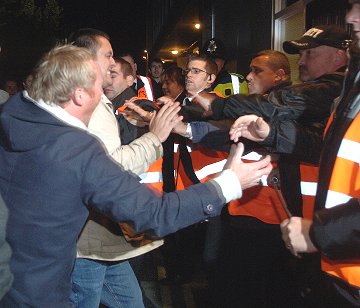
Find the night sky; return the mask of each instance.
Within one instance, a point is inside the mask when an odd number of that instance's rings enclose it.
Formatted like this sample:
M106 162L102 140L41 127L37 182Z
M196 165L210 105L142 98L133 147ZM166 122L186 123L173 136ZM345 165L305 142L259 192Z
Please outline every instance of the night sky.
M63 9L60 28L56 35L57 39L63 40L72 32L80 28L96 28L109 34L115 55L121 52L126 51L132 53L137 59L140 73L144 73L143 71L145 64L142 58L146 43L146 0L131 0L127 1L119 0L102 0L98 1L78 0L56 0ZM15 26L6 28L5 34L0 35L0 43L2 50L0 57L0 82L9 77L14 78L20 82L36 63L43 52L48 50L50 46L40 46L44 43L42 39L33 39L31 34L26 34L19 24ZM41 7L45 7L46 0L39 0L34 3ZM46 32L46 29L37 29L36 33ZM27 25L24 27L33 27Z
M83 27L90 27L99 29L104 31L110 35L115 53L126 50L140 55L145 48L146 40L146 17L145 13L146 9L146 0L131 0L127 1L119 0L102 0L98 1L78 0L58 0L58 3L63 7L64 25L64 30L69 33L74 30Z

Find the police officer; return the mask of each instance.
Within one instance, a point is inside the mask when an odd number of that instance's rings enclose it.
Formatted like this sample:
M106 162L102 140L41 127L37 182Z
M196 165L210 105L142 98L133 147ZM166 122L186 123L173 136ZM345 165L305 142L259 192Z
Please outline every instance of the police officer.
M216 78L212 85L212 89L216 92L221 94L226 97L235 94L248 94L248 90L246 81L244 76L237 74L233 73L229 73L225 68L226 60L227 60L226 51L224 43L220 40L216 38L211 38L205 42L202 48L201 53L213 58L218 66L218 73Z

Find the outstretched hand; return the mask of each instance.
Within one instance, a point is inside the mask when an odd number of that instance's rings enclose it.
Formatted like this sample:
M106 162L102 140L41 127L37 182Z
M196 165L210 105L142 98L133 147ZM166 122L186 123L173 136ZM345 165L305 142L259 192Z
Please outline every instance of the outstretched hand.
M243 154L244 150L244 146L241 142L236 145L232 145L230 153L227 161L223 169L229 169L235 172L238 178L241 185L242 189L245 189L259 184L260 180L263 175L267 175L271 172L272 168L270 161L270 156L268 155L264 158L256 162L252 162L248 163L243 162L241 158Z
M136 126L141 127L148 125L153 116L153 112L149 112L145 110L135 103L134 102L138 99L135 97L125 101L125 105L127 108L120 113L124 115L124 116L127 121Z
M160 110L156 114L155 111L150 123L149 128L150 132L154 133L158 137L161 142L164 142L168 137L173 128L184 118L178 114L181 108L178 102L175 103L163 105Z
M213 113L211 109L211 105L217 96L212 93L209 93L205 91L202 91L198 93L193 93L189 92L188 94L193 98L192 101L193 103L197 103L198 104L204 109L204 113L203 115L204 117L211 116Z
M243 137L253 141L258 142L264 141L270 132L270 128L269 124L265 122L263 118L255 115L246 115L238 118L233 124L230 130L230 139L238 143L240 137Z

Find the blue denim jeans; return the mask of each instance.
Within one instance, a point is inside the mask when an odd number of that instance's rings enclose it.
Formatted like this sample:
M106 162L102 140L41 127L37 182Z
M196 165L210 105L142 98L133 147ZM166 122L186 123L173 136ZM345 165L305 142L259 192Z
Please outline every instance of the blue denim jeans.
M72 276L72 293L70 299L75 306L81 308L98 308L100 303L110 308L120 307L133 308L144 308L141 290L136 277L128 261L110 262L100 261L81 258L77 258L75 264Z

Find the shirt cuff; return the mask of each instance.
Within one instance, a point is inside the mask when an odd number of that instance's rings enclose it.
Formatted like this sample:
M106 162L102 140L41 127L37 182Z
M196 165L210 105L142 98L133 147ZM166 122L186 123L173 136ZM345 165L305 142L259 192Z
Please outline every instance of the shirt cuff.
M227 169L223 171L215 178L212 180L216 181L221 188L222 192L227 203L233 200L241 198L242 194L242 190L241 185L236 175L232 170L228 169Z

